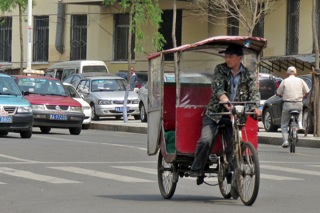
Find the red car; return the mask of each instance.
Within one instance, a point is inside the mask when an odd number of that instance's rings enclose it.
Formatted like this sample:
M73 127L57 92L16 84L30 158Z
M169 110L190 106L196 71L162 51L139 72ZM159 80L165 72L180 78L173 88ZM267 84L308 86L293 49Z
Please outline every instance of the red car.
M81 133L82 123L85 117L84 113L82 112L82 108L81 104L73 99L72 97L68 96L60 80L51 77L35 76L15 75L11 77L15 80L15 81L23 93L25 97L31 104L34 116L34 120L33 127L39 127L42 133L49 133L52 128L68 128L71 135L78 135Z

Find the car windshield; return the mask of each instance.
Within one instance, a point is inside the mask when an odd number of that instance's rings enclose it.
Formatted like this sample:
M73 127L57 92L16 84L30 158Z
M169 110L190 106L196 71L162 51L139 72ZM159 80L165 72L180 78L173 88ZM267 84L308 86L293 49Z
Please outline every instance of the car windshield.
M91 66L83 66L82 71L83 73L92 72L107 72L107 70L105 66L101 66L97 65L98 66L89 65Z
M74 87L70 85L64 85L67 95L74 98L81 98L81 97Z
M105 91L125 91L126 89L127 82L123 79L94 79L96 80L92 80L92 86L91 90L92 92Z
M19 79L18 80L18 85L22 91L27 92L31 94L51 95L67 96L65 90L63 86L59 80L52 79L36 78L21 78Z
M16 85L14 81L9 77L0 77L0 95L21 95L21 93L19 89Z

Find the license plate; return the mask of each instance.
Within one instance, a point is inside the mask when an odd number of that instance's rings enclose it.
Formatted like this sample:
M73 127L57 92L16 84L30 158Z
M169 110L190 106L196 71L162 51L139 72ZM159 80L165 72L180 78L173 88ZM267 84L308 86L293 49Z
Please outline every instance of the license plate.
M259 110L262 110L263 108L263 106L259 106Z
M12 123L12 116L0 116L0 123Z
M50 114L50 119L53 120L67 120L67 116L62 114Z
M123 107L115 107L115 111L118 112L123 112ZM129 111L129 107L127 107L127 111Z

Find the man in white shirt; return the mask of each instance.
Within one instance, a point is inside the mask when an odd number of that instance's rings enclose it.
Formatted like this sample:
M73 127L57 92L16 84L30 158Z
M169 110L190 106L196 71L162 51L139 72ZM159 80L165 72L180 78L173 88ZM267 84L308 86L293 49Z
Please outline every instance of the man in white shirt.
M283 104L281 120L281 126L283 142L282 147L286 149L289 145L288 140L288 126L290 118L290 110L296 110L300 111L299 120L299 130L304 130L302 124L302 109L303 105L302 100L308 96L310 90L305 81L300 78L296 77L297 73L295 66L290 66L287 70L287 78L282 81L277 91L278 95L283 97Z

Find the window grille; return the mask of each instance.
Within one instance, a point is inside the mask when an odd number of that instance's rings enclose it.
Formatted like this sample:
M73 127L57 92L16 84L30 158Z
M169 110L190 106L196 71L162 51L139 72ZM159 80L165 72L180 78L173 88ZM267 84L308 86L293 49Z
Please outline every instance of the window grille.
M300 0L287 0L287 29L286 54L289 55L294 54L298 54L299 36L299 16Z
M130 17L129 14L115 14L114 19L115 24L114 41L114 60L117 61L128 61L128 47L129 31L130 25L129 21ZM131 46L131 59L134 60L135 58L135 54L134 50L135 46L135 34L132 35Z
M87 44L87 15L71 15L71 25L70 46L70 60L85 60L86 58Z
M228 19L227 34L230 35L239 35L239 22L238 18L235 17L238 17L238 13L237 15L235 11L230 11L231 14L229 15Z
M162 21L161 26L159 31L163 36L166 41L166 42L163 47L163 49L169 49L173 48L172 33L172 26L173 14L173 10L164 10L162 14ZM176 40L177 46L180 46L181 44L182 23L182 10L177 10L176 17L176 33L175 31L176 36ZM172 54L166 54L165 53L164 58L166 61L173 61L174 59L174 55Z
M48 61L48 52L49 32L49 16L34 16L34 23L33 42L33 61L36 62L43 62Z
M0 20L0 61L3 62L11 62L12 58L12 17L1 17Z
M263 13L259 21L255 26L253 32L253 36L260 37L264 37L264 13ZM258 13L262 13L260 11L265 8L264 5L263 3L263 5L259 4L258 11Z

